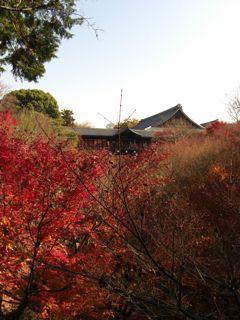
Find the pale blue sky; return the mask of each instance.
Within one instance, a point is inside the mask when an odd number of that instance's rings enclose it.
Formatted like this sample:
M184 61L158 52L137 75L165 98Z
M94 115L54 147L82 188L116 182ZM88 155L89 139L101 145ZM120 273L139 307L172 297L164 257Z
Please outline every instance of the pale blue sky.
M188 114L199 123L217 118L227 119L226 109L227 95L240 84L240 0L234 0L90 0L86 1L82 0L78 6L83 9L85 15L93 18L97 27L105 30L99 34L100 38L96 40L93 32L86 27L74 29L75 38L63 42L59 51L58 57L46 66L47 72L38 84L15 82L9 71L3 74L1 80L12 89L21 88L38 88L51 93L57 100L61 108L68 108L73 109L77 122L91 121L96 127L104 127L107 122L96 113L101 113L114 122L118 116L120 90L123 89L123 117L127 117L136 108L134 117L143 118L180 103Z

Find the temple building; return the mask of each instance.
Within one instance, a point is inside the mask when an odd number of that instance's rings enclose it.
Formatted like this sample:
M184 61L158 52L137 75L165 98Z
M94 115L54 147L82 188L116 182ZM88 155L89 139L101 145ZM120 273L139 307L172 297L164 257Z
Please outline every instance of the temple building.
M207 124L199 125L184 113L182 106L179 103L178 105L154 115L140 120L138 124L132 128L111 129L95 128L77 128L75 130L79 136L79 148L90 149L107 149L112 152L117 153L135 153L140 149L148 145L157 137L160 132L162 132L168 128L185 127L190 129L188 130L204 130L206 125Z

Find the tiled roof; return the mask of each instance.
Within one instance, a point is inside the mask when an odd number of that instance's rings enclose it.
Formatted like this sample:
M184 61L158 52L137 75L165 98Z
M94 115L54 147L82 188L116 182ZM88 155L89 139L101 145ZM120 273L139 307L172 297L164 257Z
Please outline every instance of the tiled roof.
M196 123L191 119L184 113L180 104L176 106L159 113L147 118L143 119L134 127L130 129L126 128L119 129L90 128L75 128L74 131L81 136L90 137L113 137L119 134L121 135L124 134L133 133L143 138L151 138L155 136L159 132L163 131L162 125L169 120L174 117L175 114L180 111L183 116L194 125L195 128L200 129L204 129L204 126Z
M220 120L216 119L208 122L206 122L201 124L201 126L206 127L213 124L214 123L218 122Z
M159 113L154 115L147 118L142 119L134 128L135 129L145 129L149 127L154 127L159 126L161 125L174 116L174 114L182 107L179 105L176 106Z
M204 129L203 128L202 126L197 124L184 113L180 104L176 105L176 106L159 113L154 115L147 118L142 119L133 129L136 129L143 130L147 128L155 127L159 127L172 118L173 118L176 113L180 111L184 117L188 119L194 126L200 129Z
M77 128L73 130L81 136L102 137L110 137L117 136L119 132L120 133L120 135L129 131L143 138L150 138L154 136L154 131L156 130L138 130L126 128L123 128L118 131L118 129L114 129L94 128Z
M78 134L82 136L92 136L109 137L113 136L117 133L117 129L113 129L97 128L77 128L73 130Z

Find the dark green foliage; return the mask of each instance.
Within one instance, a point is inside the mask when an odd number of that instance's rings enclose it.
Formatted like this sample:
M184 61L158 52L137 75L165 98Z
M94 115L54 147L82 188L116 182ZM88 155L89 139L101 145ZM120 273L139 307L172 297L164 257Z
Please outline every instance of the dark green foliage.
M47 114L49 117L54 118L59 118L60 114L59 112L59 108L57 102L54 98L50 93L45 93L44 91L40 90L21 89L21 90L12 91L12 92L7 95L8 96L12 96L16 98L16 103L15 108L18 110L22 110L24 109L29 110L33 110L42 113Z
M65 110L61 111L61 117L63 120L63 125L66 126L72 127L74 124L75 119L73 117L73 111L68 109L63 109Z
M55 57L61 41L64 38L68 39L72 37L71 30L75 24L82 25L84 18L76 13L76 0L21 0L23 1L10 0L0 1L0 72L4 71L4 65L10 65L14 76L18 78L36 82L45 72L44 64Z

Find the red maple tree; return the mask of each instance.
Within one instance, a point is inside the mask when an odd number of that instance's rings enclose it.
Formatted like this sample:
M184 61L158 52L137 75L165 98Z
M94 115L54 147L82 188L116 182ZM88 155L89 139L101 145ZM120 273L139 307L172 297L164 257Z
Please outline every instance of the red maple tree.
M71 319L86 313L90 316L98 318L97 305L102 305L101 288L95 285L102 274L109 266L111 257L104 252L104 248L94 236L95 230L101 227L94 215L87 214L87 209L96 191L93 183L102 173L102 169L98 166L94 155L87 155L72 149L53 144L47 140L36 139L29 144L17 138L14 134L14 126L15 122L11 117L9 112L1 113L0 134L0 230L1 234L0 247L1 256L0 273L1 317L8 319L17 319L26 312L34 312L40 318L53 318L53 315Z

